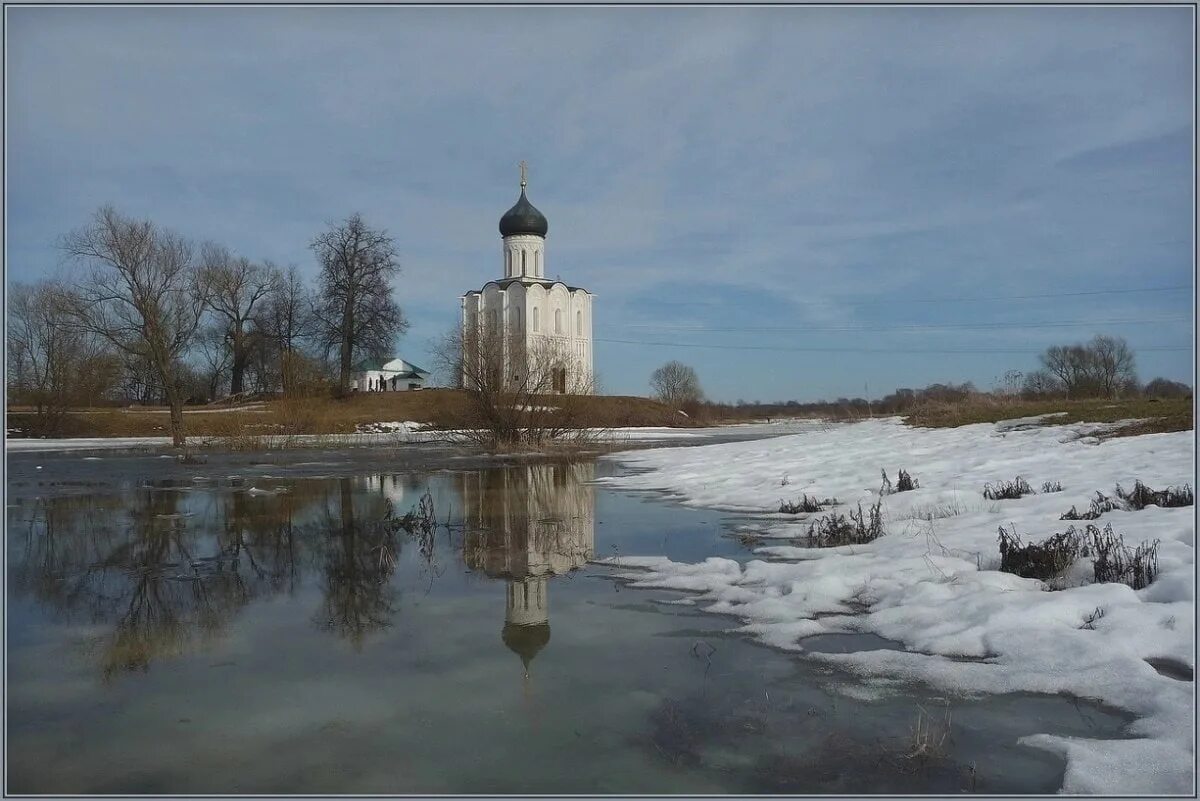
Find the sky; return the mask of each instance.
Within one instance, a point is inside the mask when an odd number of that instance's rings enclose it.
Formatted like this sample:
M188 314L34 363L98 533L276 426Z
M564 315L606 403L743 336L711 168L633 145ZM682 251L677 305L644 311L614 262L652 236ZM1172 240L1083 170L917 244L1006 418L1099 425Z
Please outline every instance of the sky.
M647 395L651 371L672 358L693 365L709 397L728 402L880 396L896 388L965 380L990 389L1007 370L1032 371L1043 348L1109 334L1125 337L1137 352L1139 375L1191 382L1193 370L1193 9L1183 7L936 8L858 7L681 8L147 7L13 8L6 8L6 273L8 282L76 274L56 244L104 203L246 256L317 273L309 241L329 224L357 212L395 238L402 266L395 293L411 323L396 354L428 368L434 341L458 323L459 295L503 274L498 219L518 197L518 161L530 164L529 198L549 219L545 272L595 293L595 366L602 392Z

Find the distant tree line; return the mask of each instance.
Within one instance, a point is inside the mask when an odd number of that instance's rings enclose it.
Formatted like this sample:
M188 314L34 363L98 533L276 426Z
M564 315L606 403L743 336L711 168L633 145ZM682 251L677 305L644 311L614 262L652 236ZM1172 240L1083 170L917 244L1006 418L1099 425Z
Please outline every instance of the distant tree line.
M369 227L358 213L331 225L310 242L319 269L314 286L307 286L296 266L283 269L268 261L254 261L213 242L195 243L151 221L129 218L105 206L85 225L65 235L59 243L70 272L64 278L13 284L9 290L7 390L11 404L33 406L43 433L55 433L69 407L127 403L160 404L170 408L170 431L177 446L184 442L183 405L232 396L345 392L353 364L360 359L389 356L408 323L394 296L393 282L400 270L396 247L387 232Z
M1163 399L1192 397L1192 388L1186 384L1160 377L1143 384L1138 381L1134 351L1123 338L1099 335L1088 342L1048 347L1039 357L1039 368L1026 374L1018 370L1008 370L991 391L980 390L972 383L935 383L920 389L900 388L878 400L858 397L803 403L794 400L768 402L739 400L735 403L702 402L698 378L693 368L673 361L655 371L650 382L656 398L679 409L684 402L691 403L701 415L712 418L753 418L795 416L862 417L867 416L905 414L926 403L960 403L983 396L994 398L1018 398L1026 400L1148 397Z

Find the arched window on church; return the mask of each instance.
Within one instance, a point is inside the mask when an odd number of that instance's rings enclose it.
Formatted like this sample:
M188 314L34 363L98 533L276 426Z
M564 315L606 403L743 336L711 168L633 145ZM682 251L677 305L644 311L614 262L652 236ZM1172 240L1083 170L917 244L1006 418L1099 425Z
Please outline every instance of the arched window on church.
M522 249L521 254L521 269L522 275L526 274L526 251Z
M512 276L512 254L511 250L505 250L505 267L507 276Z
M576 315L576 336L582 336L582 314L581 310L577 310Z
M512 310L512 319L513 329L517 331L521 330L521 310L519 306L514 306Z
M541 273L540 256L540 252L535 251L534 256L534 271L535 275L540 277Z
M555 334L561 334L562 332L561 310L556 309L554 313L554 330Z
M539 331L539 310L537 306L534 306L532 310L531 327L534 332Z

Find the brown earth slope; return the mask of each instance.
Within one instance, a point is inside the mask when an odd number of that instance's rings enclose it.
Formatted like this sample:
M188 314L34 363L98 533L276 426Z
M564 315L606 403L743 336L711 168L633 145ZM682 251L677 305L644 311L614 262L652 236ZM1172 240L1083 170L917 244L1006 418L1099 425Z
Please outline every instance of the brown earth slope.
M462 391L447 389L429 389L412 392L354 394L344 399L314 398L272 400L234 405L189 406L185 411L186 430L189 436L235 436L240 435L353 433L363 424L408 421L426 423L436 427L450 427L467 417L467 398ZM166 407L82 408L68 413L55 435L71 437L164 436L168 430L168 413ZM658 402L646 398L627 396L596 396L585 399L582 411L587 424L594 427L651 426L690 427L698 424L690 418ZM30 409L9 408L6 425L11 435L38 435L36 415ZM555 405L554 397L544 399L545 405Z

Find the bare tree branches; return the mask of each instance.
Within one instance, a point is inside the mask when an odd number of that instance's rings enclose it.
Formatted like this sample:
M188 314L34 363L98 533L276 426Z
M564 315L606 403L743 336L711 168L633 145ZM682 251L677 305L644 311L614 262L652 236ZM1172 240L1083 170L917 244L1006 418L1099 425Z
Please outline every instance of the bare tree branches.
M316 334L328 353L337 350L340 392L348 386L353 363L359 357L385 357L394 346L396 338L407 329L408 323L392 295L391 281L398 275L400 268L394 243L386 231L370 229L358 213L316 237L311 244L321 268L313 311Z
M74 403L86 403L109 389L115 383L118 366L94 336L63 324L65 290L52 282L44 281L34 285L14 284L8 292L8 323L7 336L10 364L9 387L12 398L35 406L42 433L56 434L68 407Z
M587 400L594 390L591 377L566 346L551 336L538 336L527 344L523 334L505 335L499 326L477 320L445 336L434 354L439 371L459 379L470 401L467 414L463 419L451 421L468 439L495 449L523 445L540 445L553 442L578 444L594 436L595 432L585 427Z
M193 249L189 242L149 222L124 217L110 206L99 209L89 224L63 237L62 247L67 256L90 266L90 274L65 296L64 315L79 330L99 336L128 357L147 362L162 385L171 410L170 424L173 443L180 448L185 442L183 415L183 357L192 343L207 305L208 290L193 262Z
M278 368L282 389L285 394L293 394L298 390L301 376L305 373L306 361L300 352L300 343L313 334L312 300L296 267L292 265L281 276L278 285L258 314L256 326L262 332Z
M677 409L689 404L693 406L703 400L703 393L695 369L678 361L670 361L654 371L650 380L651 387L657 399Z
M230 392L236 395L244 392L244 376L251 357L251 351L261 337L252 326L256 307L264 303L272 292L280 286L282 279L277 269L270 265L254 263L244 257L234 257L225 247L209 244L202 249L202 279L209 289L208 304L216 317L228 343L230 354Z
M1089 343L1049 347L1040 357L1045 372L1054 378L1069 398L1102 396L1115 397L1136 389L1137 383L1134 353L1123 338L1097 335ZM1048 381L1046 375L1039 375L1036 384L1044 389Z

